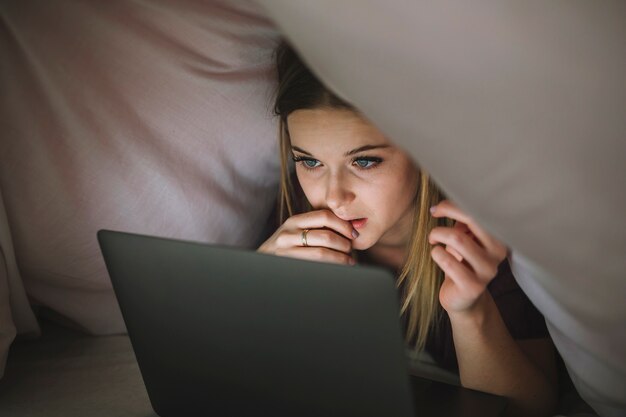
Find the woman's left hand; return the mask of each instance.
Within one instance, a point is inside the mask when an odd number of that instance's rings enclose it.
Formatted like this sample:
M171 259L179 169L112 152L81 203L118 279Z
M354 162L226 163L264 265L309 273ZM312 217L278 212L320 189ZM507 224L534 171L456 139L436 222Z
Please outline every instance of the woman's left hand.
M498 266L505 258L507 254L507 247L487 233L466 214L450 201L446 200L431 208L431 212L434 217L441 218L446 217L457 221L453 227L435 227L429 235L429 243L435 245L440 244L445 246L435 246L431 252L432 258L445 273L445 278L440 290L439 299L442 306L449 314L469 312L485 292L487 285L497 274Z

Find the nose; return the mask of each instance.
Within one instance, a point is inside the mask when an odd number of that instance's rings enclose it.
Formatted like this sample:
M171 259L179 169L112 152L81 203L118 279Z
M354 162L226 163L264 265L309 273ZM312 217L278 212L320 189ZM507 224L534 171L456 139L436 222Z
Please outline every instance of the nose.
M336 212L340 209L344 208L355 198L355 194L352 190L352 188L346 178L345 178L340 174L332 174L327 178L326 197L326 204L328 208Z

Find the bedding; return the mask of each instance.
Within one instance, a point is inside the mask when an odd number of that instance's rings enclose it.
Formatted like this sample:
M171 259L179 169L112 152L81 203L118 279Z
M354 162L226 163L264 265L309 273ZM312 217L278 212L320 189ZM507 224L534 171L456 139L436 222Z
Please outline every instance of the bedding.
M0 4L0 106L2 137L0 144L0 236L1 240L0 275L0 375L7 349L15 334L36 335L39 328L29 305L42 306L75 327L95 335L124 333L125 329L97 243L96 232L102 228L251 247L257 242L275 203L278 173L276 126L269 109L273 76L271 56L278 34L267 18L251 2L146 2L79 0L48 2L14 0Z
M281 31L287 36L309 64L329 86L354 104L428 170L451 198L512 249L512 268L519 284L542 314L573 380L583 397L603 416L621 416L626 408L626 270L625 175L626 135L626 47L626 4L618 1L489 2L402 2L395 7L369 0L294 2L286 0L150 2L75 0L48 2L8 0L0 4L0 128L0 364L15 335L37 335L39 326L30 306L43 306L58 319L92 334L122 334L124 328L98 248L95 231L104 228L252 247L258 241L274 203L277 175L276 125L268 105L273 83L271 52Z

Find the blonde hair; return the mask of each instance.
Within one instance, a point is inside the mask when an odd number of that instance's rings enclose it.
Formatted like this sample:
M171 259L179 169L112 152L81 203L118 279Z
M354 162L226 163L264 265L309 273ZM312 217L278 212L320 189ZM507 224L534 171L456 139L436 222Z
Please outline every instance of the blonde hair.
M435 326L441 311L438 297L443 277L443 273L430 256L431 246L428 241L428 235L435 226L448 223L430 216L430 207L440 202L445 197L431 180L429 175L422 170L420 174L420 182L414 205L414 217L408 255L397 281L397 287L404 287L401 302L401 314L407 318L407 330L406 337L407 343L412 344L416 350L423 350L429 333ZM279 145L281 168L278 210L281 225L289 216L312 210L298 184L294 184L289 163L291 156L291 145L285 119L281 118L279 125Z
M432 246L428 241L428 235L433 228L439 225L447 225L448 221L435 218L430 215L430 207L439 203L444 197L436 185L432 182L427 172L421 170L420 183L414 206L414 217L411 238L408 249L408 255L397 281L398 286L404 285L404 290L402 295L401 314L405 314L407 318L407 342L413 342L416 350L422 350L425 346L428 335L435 327L441 312L439 300L439 292L443 279L443 273L430 256Z
M429 175L422 170L414 205L415 214L408 256L397 280L397 285L402 288L401 314L407 319L407 342L420 351L424 348L429 333L435 326L441 311L438 296L443 279L443 275L430 256L431 246L428 242L428 235L433 228L439 224L449 224L445 221L433 218L428 210L443 199L442 193L430 179ZM280 225L290 216L312 210L298 182L293 180L290 168L291 146L287 125L287 117L296 110L303 109L325 108L351 110L358 114L358 110L349 103L334 94L306 67L295 51L285 42L281 42L275 50L278 82L274 105L274 112L279 118L279 145L281 169L278 210Z

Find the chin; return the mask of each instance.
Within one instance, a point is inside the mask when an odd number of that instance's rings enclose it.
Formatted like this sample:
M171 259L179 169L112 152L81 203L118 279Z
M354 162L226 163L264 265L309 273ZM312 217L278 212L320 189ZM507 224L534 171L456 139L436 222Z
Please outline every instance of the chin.
M360 237L353 241L352 249L356 250L366 250L372 247L376 242L371 239L364 238Z

